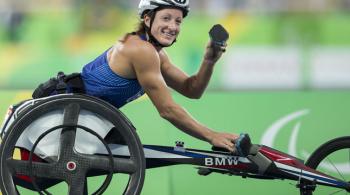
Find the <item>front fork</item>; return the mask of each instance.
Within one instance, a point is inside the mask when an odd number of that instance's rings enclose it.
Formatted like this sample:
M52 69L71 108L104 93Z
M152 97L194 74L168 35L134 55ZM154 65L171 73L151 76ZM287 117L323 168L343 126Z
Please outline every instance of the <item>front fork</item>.
M308 182L299 180L298 184L296 184L296 187L300 189L300 191L301 195L312 195L312 192L314 192L316 188L317 182L316 184L316 180L312 181L313 182L309 181Z

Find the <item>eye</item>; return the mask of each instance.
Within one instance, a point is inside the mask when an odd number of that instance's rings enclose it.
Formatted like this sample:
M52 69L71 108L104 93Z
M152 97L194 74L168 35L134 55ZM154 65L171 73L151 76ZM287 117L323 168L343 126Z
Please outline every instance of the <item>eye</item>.
M182 20L178 19L177 21L176 19L176 22L179 26L182 22Z
M164 16L162 19L165 21L169 21L171 18L168 16Z

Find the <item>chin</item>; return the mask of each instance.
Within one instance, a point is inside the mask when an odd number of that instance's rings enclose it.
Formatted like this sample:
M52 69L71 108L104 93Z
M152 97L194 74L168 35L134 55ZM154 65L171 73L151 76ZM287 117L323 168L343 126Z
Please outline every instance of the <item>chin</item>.
M167 46L171 46L172 44L172 42L164 42L166 43L161 43L162 45Z
M170 46L174 41L175 40L163 40L159 42L161 43L161 44L166 46Z
M155 37L157 41L161 44L165 46L169 46L173 44L171 43L173 43L175 39L168 39L164 37Z

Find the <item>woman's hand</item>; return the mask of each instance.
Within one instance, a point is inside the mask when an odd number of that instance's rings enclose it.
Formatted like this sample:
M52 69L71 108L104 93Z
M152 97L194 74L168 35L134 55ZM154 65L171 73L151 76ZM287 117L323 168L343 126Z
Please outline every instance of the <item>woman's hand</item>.
M209 141L213 146L221 148L224 148L230 151L231 152L235 152L235 146L233 142L238 138L239 138L239 135L229 133L213 132L211 136Z
M226 50L227 44L223 45L225 46L220 46L216 45L211 41L207 44L206 49L206 51L204 57L204 61L205 61L213 65L214 65Z

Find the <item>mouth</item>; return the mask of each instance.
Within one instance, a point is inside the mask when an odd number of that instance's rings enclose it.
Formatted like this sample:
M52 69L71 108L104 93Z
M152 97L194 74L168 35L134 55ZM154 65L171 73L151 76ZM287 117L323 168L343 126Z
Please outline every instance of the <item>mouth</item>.
M175 39L176 37L176 33L174 32L169 32L161 31L162 36L163 36L167 39Z

